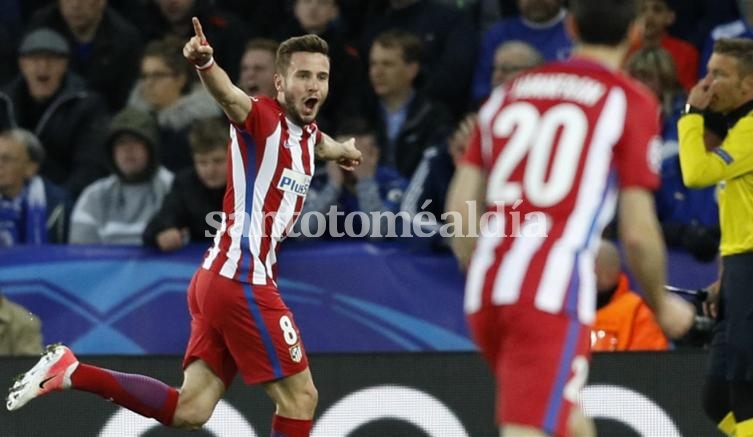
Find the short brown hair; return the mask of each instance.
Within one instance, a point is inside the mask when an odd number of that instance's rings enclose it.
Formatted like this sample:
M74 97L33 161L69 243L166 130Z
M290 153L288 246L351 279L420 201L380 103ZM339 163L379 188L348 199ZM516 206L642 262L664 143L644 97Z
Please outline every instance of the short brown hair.
M229 138L229 129L226 122L220 118L213 117L209 118L200 119L192 124L189 133L189 141L190 149L192 154L202 154L210 152L216 149L226 148Z
M274 40L266 38L253 38L248 41L245 46L244 53L253 50L261 50L270 52L275 57L279 46L278 42Z
M300 52L321 53L328 57L329 49L327 42L319 36L312 34L289 38L282 42L277 50L276 59L276 68L278 73L285 75L290 62L291 57L293 53Z
M727 39L720 39L716 41L713 49L713 53L729 56L738 60L738 72L741 77L753 74L753 40L741 38L731 38Z
M383 47L388 48L397 48L402 49L403 59L405 63L420 63L423 50L423 46L419 37L412 33L396 29L392 29L381 33L375 38L373 44L378 44Z

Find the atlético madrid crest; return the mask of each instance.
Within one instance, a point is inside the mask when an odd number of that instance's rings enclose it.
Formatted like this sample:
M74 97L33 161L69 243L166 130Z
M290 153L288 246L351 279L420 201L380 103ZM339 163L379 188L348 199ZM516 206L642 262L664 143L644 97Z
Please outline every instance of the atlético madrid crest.
M295 344L297 345L292 346L289 348L291 359L296 363L300 363L302 359L303 355L302 349L301 348L300 343Z

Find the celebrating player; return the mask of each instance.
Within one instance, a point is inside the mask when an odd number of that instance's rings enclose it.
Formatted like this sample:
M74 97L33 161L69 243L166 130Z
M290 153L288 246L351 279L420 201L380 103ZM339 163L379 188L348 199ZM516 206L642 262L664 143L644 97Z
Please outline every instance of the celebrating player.
M195 66L204 85L224 111L232 123L228 155L230 172L223 208L224 215L221 227L189 287L188 304L191 317L191 334L183 361L184 379L182 387L177 389L146 376L121 373L81 363L66 346L52 345L36 365L12 386L7 401L8 410L16 410L32 399L56 390L73 389L92 392L147 417L151 417L168 426L197 430L209 419L214 408L238 371L247 384L261 383L276 405L272 426L272 436L309 436L317 398L301 336L290 311L282 299L276 285L277 255L280 245L300 212L314 168L314 158L336 160L343 168L353 169L361 159L351 140L345 143L336 142L319 131L314 120L328 93L329 65L327 42L314 35L291 38L282 43L277 52L275 84L277 91L276 100L266 97L252 98L235 86L213 58L213 49L205 37L198 19L193 18L195 34L184 46L183 55Z
M692 324L694 309L680 298L665 293L665 250L654 210L652 190L659 184L657 146L659 104L649 92L618 72L625 51L629 32L635 31L635 0L572 0L568 25L578 45L569 61L553 63L528 71L495 90L479 112L478 125L452 183L448 205L465 237L454 238L453 247L461 263L469 265L464 304L473 337L497 377L497 421L504 436L594 435L593 425L575 407L579 390L586 381L589 364L589 325L594 319L596 292L593 272L594 256L602 231L619 203L619 232L632 270L647 294L663 329L673 338L683 334ZM490 212L478 240L467 235L472 228L468 201L484 202Z

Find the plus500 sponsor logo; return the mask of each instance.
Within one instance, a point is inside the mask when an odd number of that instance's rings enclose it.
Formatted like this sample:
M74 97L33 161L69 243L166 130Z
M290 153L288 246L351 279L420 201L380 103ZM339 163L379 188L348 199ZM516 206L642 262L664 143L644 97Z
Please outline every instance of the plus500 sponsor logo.
M299 196L306 196L311 180L311 177L302 173L289 169L284 169L277 186L278 189L286 192L290 192Z

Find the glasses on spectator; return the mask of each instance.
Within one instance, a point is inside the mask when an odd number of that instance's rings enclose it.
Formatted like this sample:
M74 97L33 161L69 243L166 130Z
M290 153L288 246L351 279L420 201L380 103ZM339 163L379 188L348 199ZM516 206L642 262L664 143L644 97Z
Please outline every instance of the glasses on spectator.
M142 81L157 80L155 81L161 80L167 78L176 76L176 73L172 72L164 71L158 71L154 72L148 72L139 74Z

